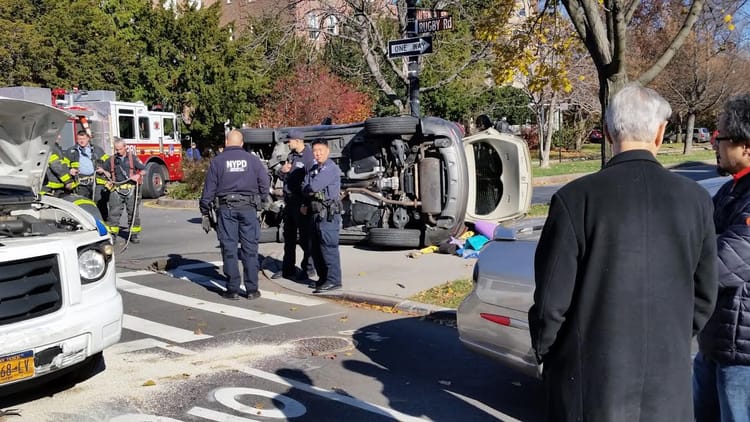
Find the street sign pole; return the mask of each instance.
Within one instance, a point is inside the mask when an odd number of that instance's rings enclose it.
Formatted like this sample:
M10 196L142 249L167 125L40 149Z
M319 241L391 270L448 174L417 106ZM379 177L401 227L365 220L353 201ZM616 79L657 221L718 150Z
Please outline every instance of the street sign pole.
M408 61L409 98L409 103L411 115L418 118L420 117L419 86L419 55L409 56ZM417 37L416 29L417 31L416 6L417 0L407 0L406 38Z

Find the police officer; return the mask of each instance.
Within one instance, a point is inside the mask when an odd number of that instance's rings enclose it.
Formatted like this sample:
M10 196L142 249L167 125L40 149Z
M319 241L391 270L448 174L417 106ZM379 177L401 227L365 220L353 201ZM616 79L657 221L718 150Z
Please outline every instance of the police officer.
M106 218L108 215L107 202L108 204L108 192L103 186L108 182L104 175L103 167L110 156L100 147L91 143L91 138L86 130L81 130L77 132L75 145L66 152L70 160L70 166L77 178L77 183L76 190L78 195L85 197L94 201L97 205L101 214Z
M311 213L313 221L313 228L311 238L311 252L319 277L318 283L311 283L311 287L315 287L314 293L320 293L341 288L342 282L339 249L339 233L341 222L340 182L341 172L339 166L329 158L330 152L328 144L325 140L315 140L312 145L313 156L316 162L306 177L302 192L306 199L306 204L301 207L300 212L304 215Z
M122 139L115 137L114 144L115 154L109 158L108 165L109 170L104 170L104 174L110 178L111 184L111 191L109 197L109 214L107 220L107 225L110 232L115 238L119 235L119 222L124 207L128 215L127 221L129 229L130 243L140 243L139 233L143 230L140 224L140 191L138 187L142 180L142 171L146 168L134 153L127 151L126 143Z
M303 204L302 187L305 177L314 164L314 158L310 148L304 142L304 135L299 129L294 129L289 132L287 139L290 150L286 162L278 171L278 175L284 182L283 188L285 205L283 233L284 239L284 253L282 270L273 275L273 279L282 278L295 278L300 282L316 276L315 270L310 255L310 242L309 235L311 227L310 215L301 215L300 209ZM299 232L299 242L303 251L303 258L300 265L301 271L296 274L296 251Z
M267 170L258 157L242 149L243 139L241 132L233 130L227 134L225 150L213 159L210 163L199 205L202 216L202 225L207 234L211 227L208 215L214 201L218 202L218 213L217 236L221 247L224 272L228 278L227 291L221 296L233 300L238 300L241 280L238 259L238 242L242 245L239 257L242 260L247 299L255 299L261 296L258 290L258 244L260 232L260 225L256 214L261 202L266 203L269 194L270 182Z

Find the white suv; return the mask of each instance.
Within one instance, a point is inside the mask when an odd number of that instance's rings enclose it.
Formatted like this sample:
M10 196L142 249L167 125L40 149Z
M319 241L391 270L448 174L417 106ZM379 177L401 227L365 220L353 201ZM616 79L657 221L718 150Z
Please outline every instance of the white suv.
M36 103L0 97L0 234L0 363L0 396L27 381L65 369L85 368L83 363L97 362L105 348L119 341L121 333L122 299L115 286L115 265L111 240L104 225L75 204L59 198L39 194L45 174L49 149L69 116L63 111Z

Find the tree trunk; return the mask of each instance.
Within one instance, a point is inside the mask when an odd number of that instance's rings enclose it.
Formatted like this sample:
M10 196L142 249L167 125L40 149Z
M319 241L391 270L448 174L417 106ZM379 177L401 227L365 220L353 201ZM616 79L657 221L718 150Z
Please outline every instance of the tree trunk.
M606 117L605 115L610 98L626 85L628 81L627 75L623 69L620 72L607 76L599 72L600 76L600 82L599 97L602 113L602 128L605 128ZM613 152L611 143L606 141L606 140L601 143L601 166L604 167L608 161L612 158Z
M695 120L695 110L689 110L688 112L686 129L684 139L685 139L683 151L683 154L688 154L692 151L693 141L693 136Z
M557 96L556 94L553 94L551 98L549 106L549 110L547 114L547 120L545 124L547 128L546 130L544 148L543 158L541 168L550 168L550 160L549 160L551 149L553 133L554 113L555 113Z

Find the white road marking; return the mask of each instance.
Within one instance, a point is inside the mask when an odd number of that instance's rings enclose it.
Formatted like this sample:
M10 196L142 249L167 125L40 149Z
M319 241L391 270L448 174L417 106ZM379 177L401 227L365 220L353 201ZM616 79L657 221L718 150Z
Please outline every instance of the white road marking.
M521 422L521 421L490 407L483 403L476 400L448 390L442 390L465 402L485 412L494 417L498 420L505 422Z
M128 293L143 296L192 308L236 318L257 322L268 325L277 325L298 322L298 320L277 315L265 313L243 308L203 300L177 294L137 284L117 277L117 288Z
M198 334L192 331L164 324L159 323L130 315L123 314L122 327L129 330L160 338L176 343L183 343L198 340L212 338L212 335Z
M226 291L223 281L218 282L212 278L204 275L192 272L186 270L191 269L213 267L215 263L198 263L194 264L189 264L167 272L174 277L197 283L201 285ZM307 297L275 292L261 289L260 291L263 299L272 300L302 306L316 306L326 303L325 301L318 299ZM146 270L134 271L118 273L117 276L123 279L148 275L159 274L154 272ZM243 291L245 290L244 283L240 287Z
M184 355L194 355L198 353L188 349L173 345L151 338L145 338L128 342L118 343L107 349L110 352L117 354L122 354L153 348L159 348L176 353Z
M352 397L339 394L332 391L320 388L291 379L278 376L278 375L259 370L255 368L242 368L238 367L237 369L249 375L268 380L285 386L294 388L363 410L395 419L402 422L413 422L429 420L429 419L416 417L382 406L365 402Z

